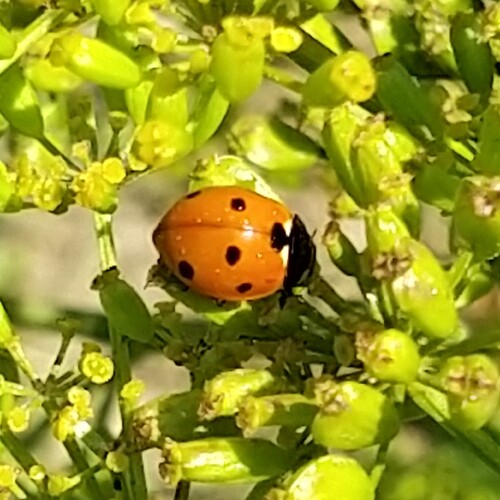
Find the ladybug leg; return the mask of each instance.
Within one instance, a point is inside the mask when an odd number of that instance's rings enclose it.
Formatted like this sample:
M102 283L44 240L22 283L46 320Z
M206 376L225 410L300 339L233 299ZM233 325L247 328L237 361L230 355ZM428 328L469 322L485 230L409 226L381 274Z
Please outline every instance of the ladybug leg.
M279 292L278 303L281 310L285 307L287 302L291 295L287 290L282 290Z
M218 307L222 307L226 305L228 301L219 299L214 299L215 302Z

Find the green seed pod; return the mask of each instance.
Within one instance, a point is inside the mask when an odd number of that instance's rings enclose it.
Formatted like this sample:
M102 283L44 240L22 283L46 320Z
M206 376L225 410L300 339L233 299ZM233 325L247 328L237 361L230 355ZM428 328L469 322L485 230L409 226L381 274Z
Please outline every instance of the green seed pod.
M233 125L230 132L233 143L233 147L239 154L244 156L253 163L263 168L271 170L302 170L310 167L319 159L319 149L308 137L276 118L267 119L261 115L244 115Z
M39 139L43 137L44 131L44 125L41 111L37 96L29 81L25 78L21 69L18 65L13 65L0 75L0 112L12 128L27 136Z
M70 93L83 83L82 79L64 67L62 66L54 66L48 59L37 59L29 62L25 68L25 74L35 88L46 92L57 93Z
M265 496L265 500L332 500L371 500L375 498L374 490L369 477L365 471L357 461L349 457L330 454L311 460L285 479L280 487L273 489Z
M191 134L183 127L179 127L166 122L155 120L150 120L141 125L137 130L133 147L134 155L141 161L154 168L161 168L169 165L188 154L192 150L193 144L193 139Z
M278 425L279 426L301 427L310 425L318 410L314 400L309 399L299 394L279 394L269 396L257 397L249 396L244 398L238 409L238 413L236 420L237 425L246 433L250 432L261 427Z
M443 389L447 392L450 411L450 420L462 430L477 430L486 424L492 417L497 409L500 393L500 375L497 365L487 356L480 353L467 356L457 356L447 359L441 368L439 376Z
M150 314L142 299L134 289L127 283L119 278L119 274L116 269L112 269L99 276L94 282L93 287L98 290L102 306L106 314L110 328L114 329L120 335L142 343L150 343L154 335L154 325Z
M389 185L392 180L401 177L403 171L401 163L385 139L385 124L378 119L374 119L358 129L352 144L351 157L354 179L362 195L362 199L358 200L362 207L377 203L381 197L381 188L385 185Z
M160 73L155 77L153 86L150 93L146 116L148 120L156 120L163 121L178 127L186 127L189 118L187 86L181 85L177 72L165 66Z
M399 429L399 419L396 409L390 400L379 391L369 386L356 382L349 381L338 383L330 380L322 382L315 389L316 397L320 406L320 410L313 422L311 430L313 439L316 443L326 447L347 450L354 450L390 441L397 433Z
M351 147L359 127L368 120L371 116L368 112L359 106L348 103L333 108L329 113L322 132L323 144L329 159L343 187L356 203L363 199L363 195L356 181L351 159Z
M14 56L17 47L17 43L15 39L9 31L0 23L0 59L8 59Z
M314 106L324 106L331 107L336 106L346 101L363 102L371 98L375 92L376 84L376 77L370 61L367 56L358 51L351 50L329 59L310 75L303 88L303 97L305 105Z
M280 448L266 440L236 438L207 438L207 439L178 443L167 440L163 448L163 454L165 461L160 466L160 475L168 484L175 485L181 480L206 483L224 483L255 482L281 474L287 470L291 464L293 458L288 451Z
M131 2L131 0L90 0L96 11L100 16L105 23L109 25L114 25L118 24L123 17Z
M494 60L490 46L481 34L481 22L479 17L474 14L459 14L453 18L450 34L450 38L456 62L461 76L470 92L479 94L486 103L492 90L494 71Z
M217 84L219 90L223 97L231 103L236 103L244 100L254 93L260 85L263 77L265 54L265 48L263 40L259 38L254 38L247 46L235 45L226 33L221 33L216 39L212 47L212 59L210 65L210 72Z
M388 282L394 298L401 311L410 319L414 326L431 338L447 338L455 332L458 324L458 318L451 289L445 273L436 259L426 246L411 238L405 226L389 207L380 207L376 210L370 211L366 217L366 228L369 251L372 257L373 274L376 278Z
M487 176L491 176L500 175L500 148L497 147L500 142L500 113L497 107L493 106L489 106L487 110L483 113L481 126L479 131L478 150L473 162L473 166L476 171Z
M202 145L212 137L217 131L226 115L229 108L229 101L223 97L211 78L209 82L206 78L198 88L198 94L192 118L194 146L198 147Z
M339 224L335 221L331 221L328 225L323 236L323 243L327 250L328 254L334 265L338 267L344 274L351 276L360 276L361 263L360 260L360 255L353 245L340 229Z
M359 332L356 336L356 340L357 358L363 362L368 373L379 380L386 382L407 384L414 381L417 376L421 359L418 350L418 346L411 337L407 334L395 329L391 329L376 333L366 332Z
M73 32L57 39L52 46L50 58L54 65L63 65L83 79L106 87L124 89L137 86L141 79L141 71L138 65L121 51L97 39L85 37L77 32Z
M392 56L378 58L375 66L377 73L377 96L385 111L417 137L426 141L442 139L444 130L444 122L438 105L400 63Z
M462 180L456 199L452 222L452 241L457 245L470 248L478 261L491 259L500 255L500 199L499 195L500 189L500 177L489 178L477 176L472 176Z
M206 382L203 389L203 396L199 411L200 418L204 420L211 420L217 417L233 415L237 412L239 406L245 397L252 395L262 395L277 392L280 386L280 380L266 370L242 369L235 370L221 373L211 380Z

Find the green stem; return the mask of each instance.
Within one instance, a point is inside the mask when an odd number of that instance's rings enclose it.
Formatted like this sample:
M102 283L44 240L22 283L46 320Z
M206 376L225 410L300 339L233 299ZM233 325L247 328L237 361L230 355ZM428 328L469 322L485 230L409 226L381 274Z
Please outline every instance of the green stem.
M29 452L24 444L10 431L4 427L0 433L0 442L8 451L27 475L27 477L23 485L23 489L28 488L30 489L26 492L36 496L36 492L40 493L37 485L29 477L29 471L32 466L40 465L36 460ZM42 494L41 498L47 498L47 495Z
M124 385L131 380L129 345L127 339L123 338L114 328L109 328L112 357L115 369L115 384L118 395L119 405L122 422L122 430L130 428L132 416L119 394ZM99 251L100 267L103 272L117 265L117 261L112 231L112 215L94 214L94 221ZM147 489L143 463L141 454L132 454L130 458L130 466L123 474L125 489L125 496L131 499L136 500L147 498Z
M94 213L94 223L97 239L101 271L106 271L106 270L117 266L116 254L112 231L112 216L107 214L102 214Z
M378 450L376 458L370 474L370 478L375 491L378 487L383 474L387 466L387 455L390 442L386 442L388 443L381 444Z
M18 41L16 50L13 56L8 59L0 60L0 75L4 72L14 63L23 56L32 45L48 33L52 28L66 17L68 13L63 10L48 9L30 24L22 33Z

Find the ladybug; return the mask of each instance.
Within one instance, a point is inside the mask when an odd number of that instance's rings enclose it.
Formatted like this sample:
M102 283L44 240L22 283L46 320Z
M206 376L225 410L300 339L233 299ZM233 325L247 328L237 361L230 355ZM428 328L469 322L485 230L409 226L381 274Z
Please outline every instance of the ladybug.
M177 278L195 292L222 301L253 300L268 296L280 290L290 294L292 287L303 284L310 276L314 267L316 252L310 236L300 218L292 214L283 204L260 195L250 190L235 186L216 186L194 191L181 199L166 213L153 233L153 241L160 255L160 263L165 264Z

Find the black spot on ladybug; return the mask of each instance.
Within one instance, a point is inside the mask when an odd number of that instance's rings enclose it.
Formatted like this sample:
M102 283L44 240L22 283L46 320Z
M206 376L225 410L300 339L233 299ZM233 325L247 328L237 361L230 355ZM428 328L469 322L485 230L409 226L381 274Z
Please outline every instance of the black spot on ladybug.
M192 280L194 276L194 270L192 266L186 261L180 261L178 265L178 270L180 275L184 278L188 280Z
M242 283L236 287L236 291L237 289L238 293L243 294L250 291L252 288L252 284L250 283Z
M241 255L241 251L238 247L234 246L229 246L227 248L225 257L226 261L230 266L234 266L240 259Z
M283 226L281 223L275 223L272 228L271 233L271 247L280 253L284 246L288 244L289 239Z
M244 211L246 208L246 204L243 198L233 198L231 201L231 208L236 211Z
M201 191L199 190L192 192L186 195L187 200L188 199L191 199L199 195L200 193L201 195Z

